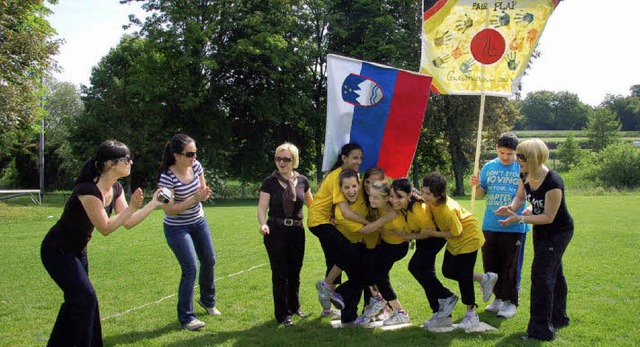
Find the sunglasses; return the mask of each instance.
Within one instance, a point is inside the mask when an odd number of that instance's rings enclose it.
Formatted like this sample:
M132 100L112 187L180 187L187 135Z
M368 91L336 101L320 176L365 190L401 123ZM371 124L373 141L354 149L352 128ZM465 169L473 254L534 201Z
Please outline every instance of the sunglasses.
M292 162L293 159L289 157L282 157L276 156L275 159L276 163L277 162L283 161L282 162L288 163Z
M516 153L517 160L521 161L522 162L526 162L527 160L525 155L520 153L518 153L517 155Z
M188 158L193 158L196 154L196 152L194 151L192 152L178 153Z
M127 155L124 157L122 157L114 160L114 161L121 162L125 162L127 163L132 162L132 158L131 155Z

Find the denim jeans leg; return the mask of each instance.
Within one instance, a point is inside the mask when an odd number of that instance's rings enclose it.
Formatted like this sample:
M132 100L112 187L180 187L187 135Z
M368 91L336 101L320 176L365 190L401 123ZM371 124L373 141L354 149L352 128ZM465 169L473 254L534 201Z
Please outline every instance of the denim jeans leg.
M203 218L195 223L191 232L193 242L198 259L200 263L199 281L201 301L208 307L212 307L216 305L215 292L215 282L214 278L215 274L216 254L212 240L209 226L205 218Z
M178 318L181 325L187 324L195 318L193 303L195 282L198 269L195 247L190 232L191 226L171 226L164 223L164 230L166 239L168 244L174 253L180 265L182 273L178 291L178 301L177 308Z

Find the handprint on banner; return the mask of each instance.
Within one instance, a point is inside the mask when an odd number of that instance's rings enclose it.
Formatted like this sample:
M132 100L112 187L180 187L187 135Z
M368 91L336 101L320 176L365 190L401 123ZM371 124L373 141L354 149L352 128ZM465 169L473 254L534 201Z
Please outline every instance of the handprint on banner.
M460 66L460 71L464 74L468 73L473 67L475 63L475 61L473 58L469 58L469 59L463 62Z
M448 30L443 33L443 34L439 36L438 32L436 30L436 37L434 38L434 42L435 46L441 46L448 42L453 38L453 34L448 31Z
M522 44L524 40L524 37L519 37L515 36L511 41L509 47L510 50L513 51L519 51Z
M447 55L442 55L444 56L440 56L433 60L432 61L433 65L437 68L439 68L441 67L449 61L449 56Z
M472 27L474 23L473 24L473 19L467 16L469 15L465 14L465 18L456 20L456 27L455 25L456 30L461 32L463 35L466 31L466 30Z
M514 71L516 70L518 65L519 65L519 62L516 61L516 57L517 53L515 52L511 52L504 56L504 60L508 63L507 64L509 70Z
M506 26L510 24L510 18L509 14L504 11L503 10L501 15L494 15L490 20L490 24L494 26L494 28L498 28L504 26Z
M520 23L525 22L525 26L527 26L534 21L534 15L531 13L524 13L523 11L519 11L515 16L514 18L516 21L516 23Z
M527 44L528 42L529 46L533 46L538 36L538 32L539 33L537 29L532 29L527 32Z
M469 45L468 41L464 40L460 40L460 41L456 47L451 53L451 56L456 60L461 57L461 56L469 53L468 47ZM463 48L467 48L466 50Z

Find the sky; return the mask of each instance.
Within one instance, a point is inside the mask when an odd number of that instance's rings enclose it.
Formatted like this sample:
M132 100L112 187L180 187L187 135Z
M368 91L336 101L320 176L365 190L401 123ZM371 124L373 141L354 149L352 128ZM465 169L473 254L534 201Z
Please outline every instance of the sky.
M538 48L542 54L533 64L522 79L523 97L530 92L545 90L557 92L566 91L578 95L581 101L594 107L602 102L607 94L629 96L631 85L640 84L640 48L637 25L640 8L640 0L565 0L560 3L550 18L540 39ZM58 4L51 7L54 13L47 19L65 42L56 58L63 71L54 75L58 80L88 85L92 67L116 45L124 32L122 26L128 23L128 15L133 12L143 19L146 13L136 4L121 5L118 0L59 0Z

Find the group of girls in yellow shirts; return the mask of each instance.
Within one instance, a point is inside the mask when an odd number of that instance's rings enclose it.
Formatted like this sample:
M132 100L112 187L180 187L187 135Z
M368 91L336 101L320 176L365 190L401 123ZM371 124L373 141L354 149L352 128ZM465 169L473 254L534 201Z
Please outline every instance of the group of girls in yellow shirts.
M408 323L410 319L407 311L403 308L391 283L390 272L394 264L406 256L409 250L409 242L416 239L416 249L409 264L409 270L423 288L433 314L423 325L427 328L448 327L453 325L451 314L459 298L445 287L437 278L435 268L435 256L446 246L442 271L444 276L458 282L463 304L467 305L467 312L459 324L459 328L470 329L478 326L473 281L481 283L484 301L488 301L497 278L495 273L480 274L473 271L478 251L485 241L478 220L455 201L446 195L446 179L437 172L425 177L421 191L414 189L408 179L400 178L389 183L382 168L368 169L361 182L357 172L362 161L363 152L359 145L351 143L343 146L338 161L322 182L309 209L308 224L310 231L319 238L325 256L327 268L326 278L316 284L324 315L340 316L342 326L365 326L376 320L382 320L386 326ZM358 316L358 308L363 292L366 305ZM347 273L348 279L341 284L341 271ZM332 303L340 312L331 308Z

